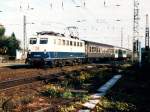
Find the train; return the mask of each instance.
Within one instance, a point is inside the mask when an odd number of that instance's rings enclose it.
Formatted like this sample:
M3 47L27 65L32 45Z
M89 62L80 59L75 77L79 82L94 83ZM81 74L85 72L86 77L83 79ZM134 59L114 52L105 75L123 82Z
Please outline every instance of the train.
M63 34L54 32L52 31L41 31L43 32L38 32L37 35L31 37L29 40L28 50L26 62L31 65L35 66L39 66L48 65L52 67L59 66L63 66L68 64L71 65L86 63L90 63L102 61L107 60L123 60L130 59L131 57L131 50L125 48L117 47L112 45L104 44L96 42L89 41L85 40L82 40L75 36L67 36Z

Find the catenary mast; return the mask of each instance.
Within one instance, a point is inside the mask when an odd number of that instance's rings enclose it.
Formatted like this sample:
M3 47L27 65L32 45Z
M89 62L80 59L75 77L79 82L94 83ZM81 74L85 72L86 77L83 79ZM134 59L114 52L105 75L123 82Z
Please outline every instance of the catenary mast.
M138 60L139 52L139 19L140 21L139 14L139 1L138 0L134 0L134 16L133 20L134 18L133 23L133 56L132 57L133 61L137 61Z
M148 50L149 48L149 19L148 21L149 18L147 13L146 18L146 22L145 35L145 50Z

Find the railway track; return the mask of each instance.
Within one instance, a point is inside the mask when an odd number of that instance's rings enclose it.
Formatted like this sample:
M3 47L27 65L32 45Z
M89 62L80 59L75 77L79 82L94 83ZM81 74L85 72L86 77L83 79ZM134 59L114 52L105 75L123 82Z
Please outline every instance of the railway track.
M39 76L34 76L26 78L12 79L13 80L1 81L0 84L0 91L5 89L9 89L9 88L21 85L26 84L32 83L38 81L42 81L46 82L46 80L51 80L59 77L63 75L63 72L58 72L60 73L50 74L41 76L37 75Z
M66 77L64 76L73 72L84 70L88 70L92 69L92 67L86 68L88 67L84 67L82 68L70 71L64 71L52 73L43 75L39 75L33 76L22 78L18 78L4 81L0 81L0 91L6 90L13 87L17 86L31 83L39 81L43 81L43 82L47 83L47 81L61 78Z
M65 75L70 73L72 72L84 70L92 70L93 68L94 67L103 68L104 66L110 68L111 68L110 64L94 64L90 65L84 65L83 67L83 65L80 67L72 67L60 68L60 70L56 70L55 73L53 69L52 71L54 72L48 72L44 74L38 74L36 75L28 74L28 77L23 77L23 75L24 74L20 74L21 77L22 75L22 77L16 78L16 77L12 79L8 79L3 81L0 81L0 91L1 91L17 86L31 83L39 81L43 81L43 82L47 83L48 79L49 80L57 79L65 77ZM71 70L66 70L69 68Z
M9 67L7 67L0 69L0 82L6 80L4 81L8 80L12 80L18 78L25 78L35 76L47 74L53 74L51 73L61 72L62 70L66 71L70 71L82 68L88 65L80 65L76 66L67 66L60 68L61 67L52 68L48 69L50 68L23 68L25 67L17 69L13 69Z

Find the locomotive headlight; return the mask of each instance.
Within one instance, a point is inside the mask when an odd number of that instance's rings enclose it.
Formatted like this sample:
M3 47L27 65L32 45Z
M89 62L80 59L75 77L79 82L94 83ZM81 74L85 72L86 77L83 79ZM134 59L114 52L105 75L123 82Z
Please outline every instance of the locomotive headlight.
M31 54L31 50L28 50L28 54Z
M46 54L46 49L44 49L44 54Z

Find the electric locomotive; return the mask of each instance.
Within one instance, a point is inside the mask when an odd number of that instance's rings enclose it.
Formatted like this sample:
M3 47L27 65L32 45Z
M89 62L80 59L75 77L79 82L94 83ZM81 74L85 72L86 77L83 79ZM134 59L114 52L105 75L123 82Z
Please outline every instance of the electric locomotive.
M80 40L79 38L70 36L66 36L63 34L57 33L50 31L44 31L42 32L38 32L36 36L31 37L29 41L28 53L27 60L28 63L34 66L49 65L53 67L57 65L63 66L66 64L71 64L82 63L85 58L85 45L84 41Z

